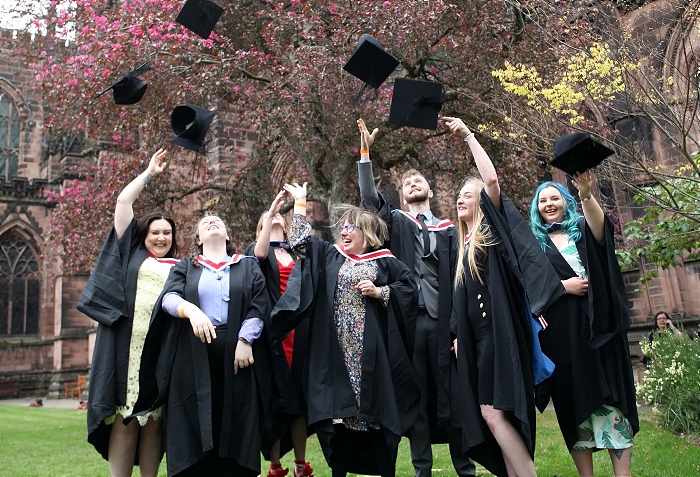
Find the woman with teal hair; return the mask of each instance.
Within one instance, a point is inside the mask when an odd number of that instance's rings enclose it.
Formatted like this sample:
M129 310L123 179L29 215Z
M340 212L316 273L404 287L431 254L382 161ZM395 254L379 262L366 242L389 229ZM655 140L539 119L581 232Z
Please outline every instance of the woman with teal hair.
M609 451L616 476L629 476L633 437L639 428L634 384L626 332L629 328L629 314L622 275L615 256L613 230L613 224L591 193L592 184L590 171L574 174L572 183L578 190L583 216L579 216L575 199L564 185L547 181L537 188L530 210L532 231L558 274L567 292L542 314L548 326L540 335L542 350L556 365L553 375L537 387L537 405L542 412L551 399L554 405L561 431L580 476L593 476L592 452L604 449Z

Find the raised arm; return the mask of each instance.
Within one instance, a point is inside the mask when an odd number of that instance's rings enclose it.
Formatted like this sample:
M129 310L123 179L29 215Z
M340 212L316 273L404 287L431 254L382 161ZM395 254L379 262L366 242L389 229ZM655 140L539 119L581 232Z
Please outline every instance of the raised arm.
M256 243L254 250L254 254L256 258L263 260L267 258L269 250L269 245L273 218L278 214L281 207L284 203L284 199L283 197L286 192L285 190L281 190L276 196L272 203L268 212L263 221L262 229Z
M379 210L380 205L380 201L374 180L373 172L371 162L369 158L369 151L378 132L376 127L370 135L363 120L359 119L357 122L360 132L361 152L360 160L358 163L358 182L360 190L361 204L370 204Z
M289 234L290 245L298 254L303 255L303 251L296 248L298 244L305 240L309 235L311 231L311 227L306 218L306 207L307 183L305 182L302 187L298 184L285 184L283 189L292 196L295 202L294 209L294 214Z
M498 177L494 166L490 158L486 152L475 137L474 133L470 131L461 119L452 117L443 117L443 119L452 132L465 140L468 144L473 155L478 170L481 177L485 184L485 190L491 201L497 209L501 210L501 203L500 186L498 182Z
M590 174L590 169L582 173L576 173L573 177L572 184L578 189L584 215L587 224L596 240L602 245L605 241L604 230L604 223L605 217L602 209L596 200L592 195L592 182Z
M153 176L162 172L167 164L164 160L166 153L165 149L160 148L152 157L146 170L126 186L118 196L114 214L114 226L118 240L126 230L134 216L133 209L133 204L140 193Z

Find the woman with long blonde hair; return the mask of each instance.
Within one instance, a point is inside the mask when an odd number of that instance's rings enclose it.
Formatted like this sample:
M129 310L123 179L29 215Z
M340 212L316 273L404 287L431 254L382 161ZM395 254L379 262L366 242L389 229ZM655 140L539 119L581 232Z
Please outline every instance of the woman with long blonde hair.
M512 222L522 219L509 200L501 192L496 171L489 157L466 125L458 118L444 117L447 126L470 145L480 177L467 178L460 189L456 203L460 237L453 303L453 327L457 337L454 342L458 374L460 426L463 432L463 444L468 454L497 475L520 476L536 476L533 459L535 439L534 387L530 356L534 348L530 326L531 313L525 295L526 282L520 270L512 226ZM534 287L537 293L544 291L544 302L550 301L548 294L556 294L561 284L549 280L546 287ZM547 259L540 253L542 264Z

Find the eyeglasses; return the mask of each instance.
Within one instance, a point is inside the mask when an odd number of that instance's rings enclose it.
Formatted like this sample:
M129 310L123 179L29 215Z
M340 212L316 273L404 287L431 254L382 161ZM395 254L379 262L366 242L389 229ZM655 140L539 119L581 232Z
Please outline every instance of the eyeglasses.
M361 228L357 225L355 224L347 224L338 227L338 233L341 234L344 232L348 233L352 233L356 228L359 229Z

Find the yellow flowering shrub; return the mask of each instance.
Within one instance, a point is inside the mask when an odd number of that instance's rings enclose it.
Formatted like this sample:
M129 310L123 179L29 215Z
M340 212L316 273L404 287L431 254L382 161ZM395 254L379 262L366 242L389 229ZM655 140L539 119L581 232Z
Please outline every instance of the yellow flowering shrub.
M492 71L492 75L499 80L504 89L512 94L526 99L528 105L537 111L567 116L572 125L582 122L585 118L580 114L586 101L606 102L614 99L617 94L625 91L623 72L636 69L635 65L627 63L623 64L615 58L607 44L594 44L587 50L575 55L562 57L559 62L563 67L558 78L550 78L545 82L535 68L519 64L504 63L504 68Z

